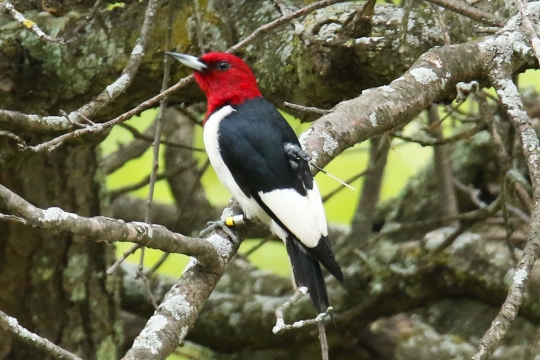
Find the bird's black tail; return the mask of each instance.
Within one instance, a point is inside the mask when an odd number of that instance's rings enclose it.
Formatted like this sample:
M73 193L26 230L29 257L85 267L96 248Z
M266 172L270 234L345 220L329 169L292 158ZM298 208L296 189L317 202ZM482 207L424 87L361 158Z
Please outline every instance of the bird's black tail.
M303 244L291 235L287 237L286 245L287 251L292 265L294 277L297 287L306 287L309 289L309 293L317 313L321 313L325 312L329 305L329 302L326 287L319 262L309 254Z

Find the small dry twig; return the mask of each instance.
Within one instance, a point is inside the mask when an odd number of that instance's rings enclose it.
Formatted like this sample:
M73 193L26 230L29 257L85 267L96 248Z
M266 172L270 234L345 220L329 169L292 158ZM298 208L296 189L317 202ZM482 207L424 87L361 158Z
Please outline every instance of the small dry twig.
M32 346L57 359L66 360L81 360L80 358L56 345L47 339L39 336L36 334L31 332L19 325L17 319L9 316L0 310L0 328L3 328L7 332L11 334L20 341L28 345Z
M535 30L533 25L527 14L527 10L525 9L525 5L523 0L515 0L514 2L517 6L520 12L522 23L525 28L525 34L530 37L532 47L536 58L540 65L540 40L538 35Z
M152 175L148 175L143 179L136 183L112 190L109 193L109 197L110 201L113 201L120 196L133 191L140 189L149 184ZM187 170L196 165L194 161L193 163L165 171L156 175L155 181L158 181L167 178L171 176L177 175Z
M0 4L0 15L3 10L7 11L16 21L32 32L40 38L48 42L53 43L57 43L65 46L65 41L62 39L57 39L50 36L44 33L38 26L35 22L26 18L25 16L15 9L14 5L12 4L10 0L3 0Z
M321 322L326 315L330 314L333 308L329 306L326 312L318 314L316 318L312 319L304 320L297 321L292 324L285 324L284 317L284 311L295 303L304 295L309 291L307 287L301 287L296 290L295 294L288 299L284 304L277 308L276 312L276 324L272 330L274 334L279 334L287 330L295 329Z
M447 144L454 143L458 141L465 140L470 138L479 132L484 130L486 126L484 123L477 123L472 127L459 133L453 135L446 138L434 138L426 134L421 133L413 135L407 135L400 131L396 131L391 133L392 136L399 138L408 142L413 142L418 144L422 146L439 146Z
M453 180L455 185L461 190L468 194L472 202L479 208L483 208L487 206L487 204L480 199L481 191L480 189L475 189L470 183L468 186L462 183L459 179L455 178Z
M155 138L150 137L143 134L138 130L134 127L126 123L123 123L118 125L130 132L133 136L135 138L143 140L150 142L154 142ZM197 148L165 140L160 140L160 143L164 145L181 148L193 151L201 152L205 152L205 150L201 148Z
M319 115L323 115L327 114L331 112L331 110L320 109L315 107L310 107L291 103L287 102L282 103L287 107L296 110L308 113L311 113Z
M150 224L152 223L151 213L153 202L154 191L157 178L157 173L159 166L159 158L160 140L162 132L163 121L163 117L167 107L168 102L168 98L164 97L160 103L160 107L158 116L156 120L156 130L153 143L153 157L151 170L150 174L148 196L147 197L145 213L145 223ZM144 271L144 261L145 249L143 246L141 249L139 262L135 278L141 278L148 298L156 310L158 306L150 288L149 282ZM164 54L164 68L161 92L163 92L169 87L170 77L170 60L168 55ZM174 12L172 7L168 7L168 25L165 42L165 48L170 48L171 46L173 16Z
M8 221L17 223L25 225L28 225L28 222L24 219L20 217L12 215L1 214L0 212L0 220L3 221Z
M514 275L506 298L499 313L480 341L479 349L472 359L477 360L483 360L488 358L505 335L516 317L522 302L524 291L530 275L531 270L540 252L540 204L536 201L532 217L528 239L520 260L515 269ZM516 86L511 79L512 69L501 66L494 69L490 74L490 80L498 95L510 121L519 135L522 145L522 150L525 156L533 188L534 199L540 198L540 169L536 160L540 157L539 139L531 126L530 120L523 107L521 97Z
M470 6L462 1L452 0L427 0L431 3L435 4L452 11L469 18L485 24L491 26L502 27L506 24L506 19L497 16L474 7Z

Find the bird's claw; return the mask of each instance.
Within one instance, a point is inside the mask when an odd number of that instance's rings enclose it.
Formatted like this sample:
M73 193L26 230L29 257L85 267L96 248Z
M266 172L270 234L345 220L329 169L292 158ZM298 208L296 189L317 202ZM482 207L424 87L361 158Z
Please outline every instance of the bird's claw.
M229 226L235 226L239 222L235 222L232 218L226 218L225 220L211 221L207 222L208 227L201 231L199 235L204 238L217 229L223 230L231 239L234 243L238 243L238 239L234 232L233 232Z

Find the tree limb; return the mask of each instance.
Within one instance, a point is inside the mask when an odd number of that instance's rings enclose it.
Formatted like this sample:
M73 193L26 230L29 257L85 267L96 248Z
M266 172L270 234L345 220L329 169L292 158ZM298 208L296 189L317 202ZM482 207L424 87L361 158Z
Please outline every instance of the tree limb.
M112 242L131 242L168 252L184 254L195 257L210 270L221 267L221 260L212 244L203 239L191 238L168 230L163 226L140 223L127 223L123 221L100 216L88 218L64 211L57 207L53 207L43 210L34 206L0 184L0 204L4 206L9 210L27 220L33 226L45 229L52 229L86 236L92 238Z
M80 358L56 345L47 339L39 336L31 332L19 325L17 319L9 316L0 310L0 328L2 328L14 336L21 341L31 346L38 348L56 359L67 360L81 360Z
M504 336L516 317L523 300L525 287L529 279L531 270L540 252L540 169L538 163L540 156L540 147L538 138L523 107L522 101L517 89L511 78L511 70L506 66L501 66L494 69L490 75L491 81L507 113L509 118L520 137L530 176L532 182L535 204L530 225L530 230L526 246L522 256L515 270L511 285L506 299L499 313L488 330L480 341L479 351L472 360L480 360L487 359ZM502 53L498 56L508 56L509 54Z

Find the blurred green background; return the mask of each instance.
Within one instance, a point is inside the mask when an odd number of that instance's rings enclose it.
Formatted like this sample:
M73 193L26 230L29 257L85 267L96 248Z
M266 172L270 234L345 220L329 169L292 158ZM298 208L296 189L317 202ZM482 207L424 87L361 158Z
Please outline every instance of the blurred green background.
M398 139L393 141L384 175L381 198L385 200L397 196L409 177L419 170L432 156L432 148L404 142ZM361 178L351 184L357 190L344 189L325 203L325 208L328 222L346 225L350 224L358 199L363 180ZM365 142L347 150L328 165L325 169L342 180L346 179L366 169L368 158L368 144ZM269 270L282 276L290 276L291 271L284 245L273 241L267 243L249 257L255 266ZM107 186L111 190L135 183L148 176L152 161L152 150L150 147L142 157L129 161L123 167L107 177ZM215 205L226 205L230 198L229 192L222 186L212 168L208 168L202 179L204 189L210 202ZM117 125L111 132L107 139L101 144L103 156L116 151L120 146L133 140L131 133ZM172 253L158 271L176 277L180 277L189 257ZM141 131L148 127L154 119L158 110L150 109L126 122ZM519 76L519 88L535 87L540 93L540 71L529 71ZM172 204L173 198L166 182L163 180L156 183L154 199L160 202ZM316 177L322 197L340 185L337 182L319 172ZM148 249L145 252L145 266L152 266L161 256L161 251ZM309 124L302 124L290 115L284 115L298 135L309 128ZM241 245L240 252L244 253L259 243L259 239L248 239ZM416 121L409 124L405 130L408 134L417 132L421 125L421 121ZM195 137L195 145L203 148L202 135L202 128L198 128ZM188 347L182 350L198 359L200 349ZM129 248L132 244L121 243L117 245L117 256ZM133 192L136 196L147 198L148 186ZM195 153L201 164L206 158L206 154ZM127 260L138 264L138 252ZM189 358L173 354L169 359L181 360ZM468 104L464 103L461 108L466 111ZM444 131L452 132L449 125ZM163 153L159 164L163 164Z

